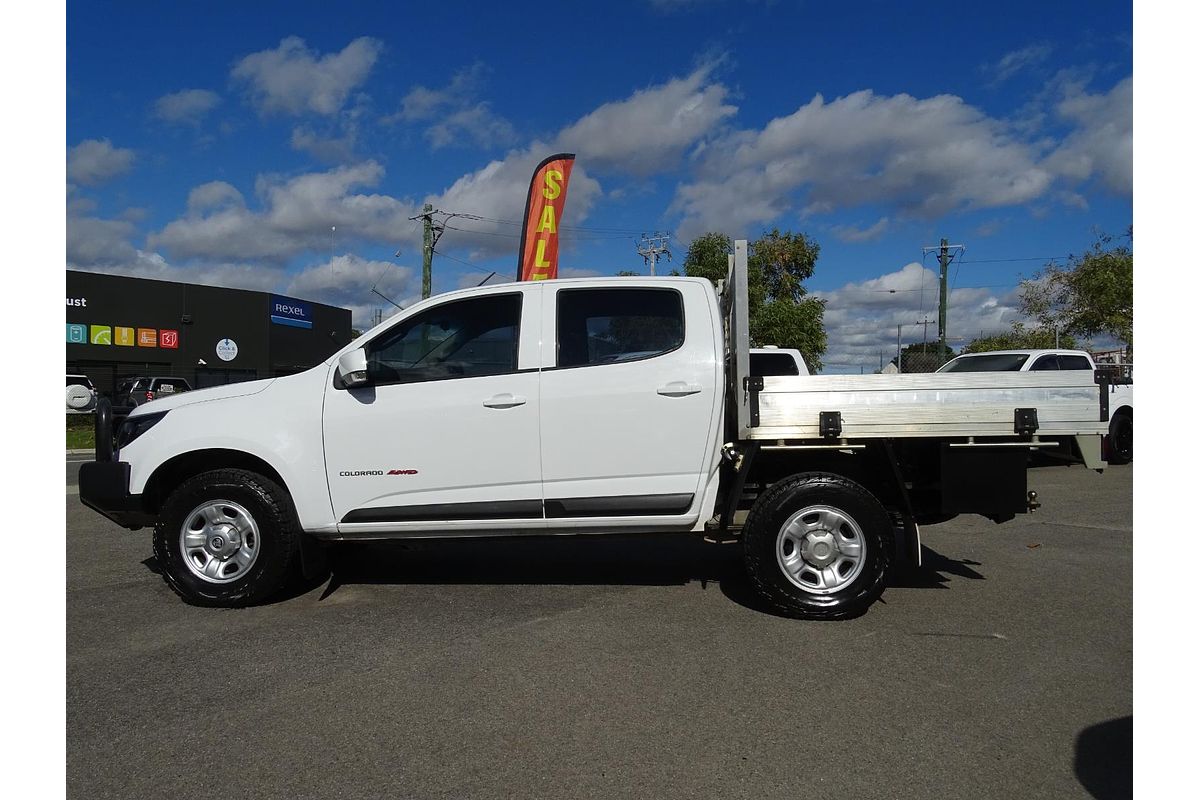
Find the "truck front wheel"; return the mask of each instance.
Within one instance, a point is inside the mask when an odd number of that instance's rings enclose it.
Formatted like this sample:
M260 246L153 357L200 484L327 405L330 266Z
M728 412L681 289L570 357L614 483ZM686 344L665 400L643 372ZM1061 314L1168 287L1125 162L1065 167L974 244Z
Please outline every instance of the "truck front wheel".
M777 482L756 501L743 530L745 564L756 589L780 613L802 619L844 619L862 614L882 593L893 549L891 522L885 509L865 488L847 478L827 473L804 473Z
M278 484L259 474L239 469L222 469L201 474L184 483L167 498L154 531L154 552L167 585L189 604L240 608L263 600L283 586L299 569L300 530L289 496Z

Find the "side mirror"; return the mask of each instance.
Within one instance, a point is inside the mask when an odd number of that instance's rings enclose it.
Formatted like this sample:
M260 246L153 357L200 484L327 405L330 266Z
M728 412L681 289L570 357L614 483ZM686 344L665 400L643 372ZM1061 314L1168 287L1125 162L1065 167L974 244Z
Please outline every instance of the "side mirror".
M364 348L358 348L342 354L338 362L338 374L346 388L354 388L363 386L368 383L367 364L367 356Z

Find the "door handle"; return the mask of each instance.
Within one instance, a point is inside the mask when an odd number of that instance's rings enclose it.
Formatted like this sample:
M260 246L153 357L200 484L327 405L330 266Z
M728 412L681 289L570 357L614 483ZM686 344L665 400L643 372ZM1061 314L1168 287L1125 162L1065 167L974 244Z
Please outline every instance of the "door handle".
M507 409L525 404L528 401L526 397L509 393L502 393L493 396L483 401L483 405L490 408Z
M681 381L675 381L662 386L657 391L658 394L670 397L682 397L698 393L703 389L700 385L688 383Z

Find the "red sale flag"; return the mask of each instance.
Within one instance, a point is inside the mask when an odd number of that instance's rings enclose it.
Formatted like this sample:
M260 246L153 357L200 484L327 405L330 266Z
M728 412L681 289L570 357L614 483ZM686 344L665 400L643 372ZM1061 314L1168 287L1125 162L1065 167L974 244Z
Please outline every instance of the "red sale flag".
M518 258L518 280L543 280L556 278L558 273L559 225L565 205L568 183L575 155L563 153L550 156L539 164L532 177L525 212Z

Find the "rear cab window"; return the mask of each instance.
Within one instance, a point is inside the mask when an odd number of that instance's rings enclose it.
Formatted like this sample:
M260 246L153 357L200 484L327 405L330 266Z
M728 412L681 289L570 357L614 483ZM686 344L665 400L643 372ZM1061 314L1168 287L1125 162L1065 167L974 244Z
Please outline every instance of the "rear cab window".
M750 376L798 376L800 373L795 360L791 355L782 353L750 353Z

